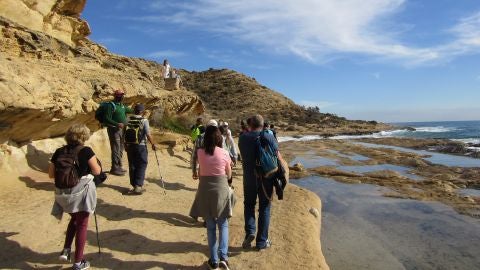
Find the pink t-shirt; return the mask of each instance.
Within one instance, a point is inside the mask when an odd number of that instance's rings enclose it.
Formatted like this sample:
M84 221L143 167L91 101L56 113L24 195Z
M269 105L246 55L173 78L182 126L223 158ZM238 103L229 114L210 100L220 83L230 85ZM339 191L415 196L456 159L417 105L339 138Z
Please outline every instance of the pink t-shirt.
M225 167L230 166L231 160L229 155L227 151L216 146L213 155L207 154L204 149L198 149L199 174L201 176L213 176L226 175Z

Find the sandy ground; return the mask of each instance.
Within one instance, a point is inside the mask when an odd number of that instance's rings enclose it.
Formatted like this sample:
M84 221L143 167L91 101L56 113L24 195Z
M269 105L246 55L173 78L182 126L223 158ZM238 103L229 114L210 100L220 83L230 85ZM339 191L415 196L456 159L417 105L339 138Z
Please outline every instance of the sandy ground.
M157 166L154 153L150 150L146 184L147 192L140 196L123 195L129 188L128 177L109 176L105 184L97 189L98 195L97 213L101 251L99 255L95 234L95 223L92 215L90 219L85 255L92 265L92 269L207 269L208 249L206 231L199 223L194 223L188 213L196 191L197 182L192 180L189 168L189 153L175 143L175 136L170 135L169 139L163 140L162 149L157 151L160 162L160 171ZM1 208L0 237L0 269L69 269L71 264L62 264L56 260L62 247L69 218L65 217L60 223L49 214L53 201L53 184L44 172L48 152L29 146L28 167L5 157L11 153L4 151L0 195ZM233 269L328 269L321 251L320 238L320 220L308 212L311 207L321 209L321 202L317 196L306 190L293 185L288 185L283 202L275 200L273 204L270 234L273 244L270 249L261 252L241 249L243 237L243 203L240 166L235 169L234 183L238 200L230 225L230 262ZM89 142L103 162L105 168L109 168L109 153L104 134L100 134ZM62 142L57 141L44 143L43 148L53 149ZM166 196L161 187L160 172L165 182Z

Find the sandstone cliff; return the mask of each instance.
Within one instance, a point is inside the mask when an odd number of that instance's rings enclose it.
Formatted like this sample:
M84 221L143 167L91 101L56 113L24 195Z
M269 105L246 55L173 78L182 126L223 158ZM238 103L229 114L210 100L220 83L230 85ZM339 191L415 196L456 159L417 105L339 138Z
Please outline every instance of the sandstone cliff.
M2 64L0 71L0 142L10 141L21 142L59 136L74 122L84 122L93 130L98 129L98 125L94 119L93 114L100 101L109 99L113 89L122 88L126 90L126 104L132 104L138 102L146 103L149 109L171 114L199 114L203 112L203 105L196 94L186 91L168 91L164 89L164 81L160 74L161 66L154 62L111 54L104 48L84 38L88 31L77 31L85 22L78 18L85 1L9 1L1 1L0 15L0 60ZM61 28L65 31L56 32L48 25L51 20L46 18L58 17L71 23L72 29ZM34 20L33 14L44 14L44 19ZM24 17L30 16L31 20L25 21ZM25 8L25 13L19 12ZM50 5L46 3L56 2Z

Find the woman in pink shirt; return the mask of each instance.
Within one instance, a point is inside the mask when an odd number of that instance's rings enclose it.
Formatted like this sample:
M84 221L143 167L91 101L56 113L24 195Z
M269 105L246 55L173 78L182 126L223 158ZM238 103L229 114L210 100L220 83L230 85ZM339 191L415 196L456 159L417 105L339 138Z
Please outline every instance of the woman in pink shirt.
M216 269L220 266L225 269L229 269L228 264L228 219L231 213L230 196L228 182L232 175L231 166L231 160L227 151L221 148L223 139L218 127L214 126L208 126L204 136L204 149L198 149L199 177L199 184L195 199L190 212L190 216L202 217L206 221L207 229L208 243L210 251L210 258L207 263L210 269ZM218 226L219 231L218 244L217 242L216 227Z

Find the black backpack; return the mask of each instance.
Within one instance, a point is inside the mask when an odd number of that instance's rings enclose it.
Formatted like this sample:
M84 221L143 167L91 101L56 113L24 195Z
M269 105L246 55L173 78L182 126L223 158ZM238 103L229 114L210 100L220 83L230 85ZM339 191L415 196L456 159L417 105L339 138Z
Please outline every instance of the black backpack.
M116 106L114 102L110 101L111 102L101 102L99 106L95 112L95 119L101 123L99 124L104 124L106 120L105 118L108 107L109 106L113 106L113 110L112 113L115 112L116 108Z
M132 116L134 117L130 117L125 129L125 133L124 137L125 139L125 143L130 144L139 144L142 139L143 139L144 135L144 126L143 122L144 118L142 117L137 117L139 118Z
M81 177L79 174L78 152L85 146L79 145L73 148L68 146L65 146L59 149L59 153L54 163L55 167L54 177L55 181L55 186L60 189L71 188L78 184Z

